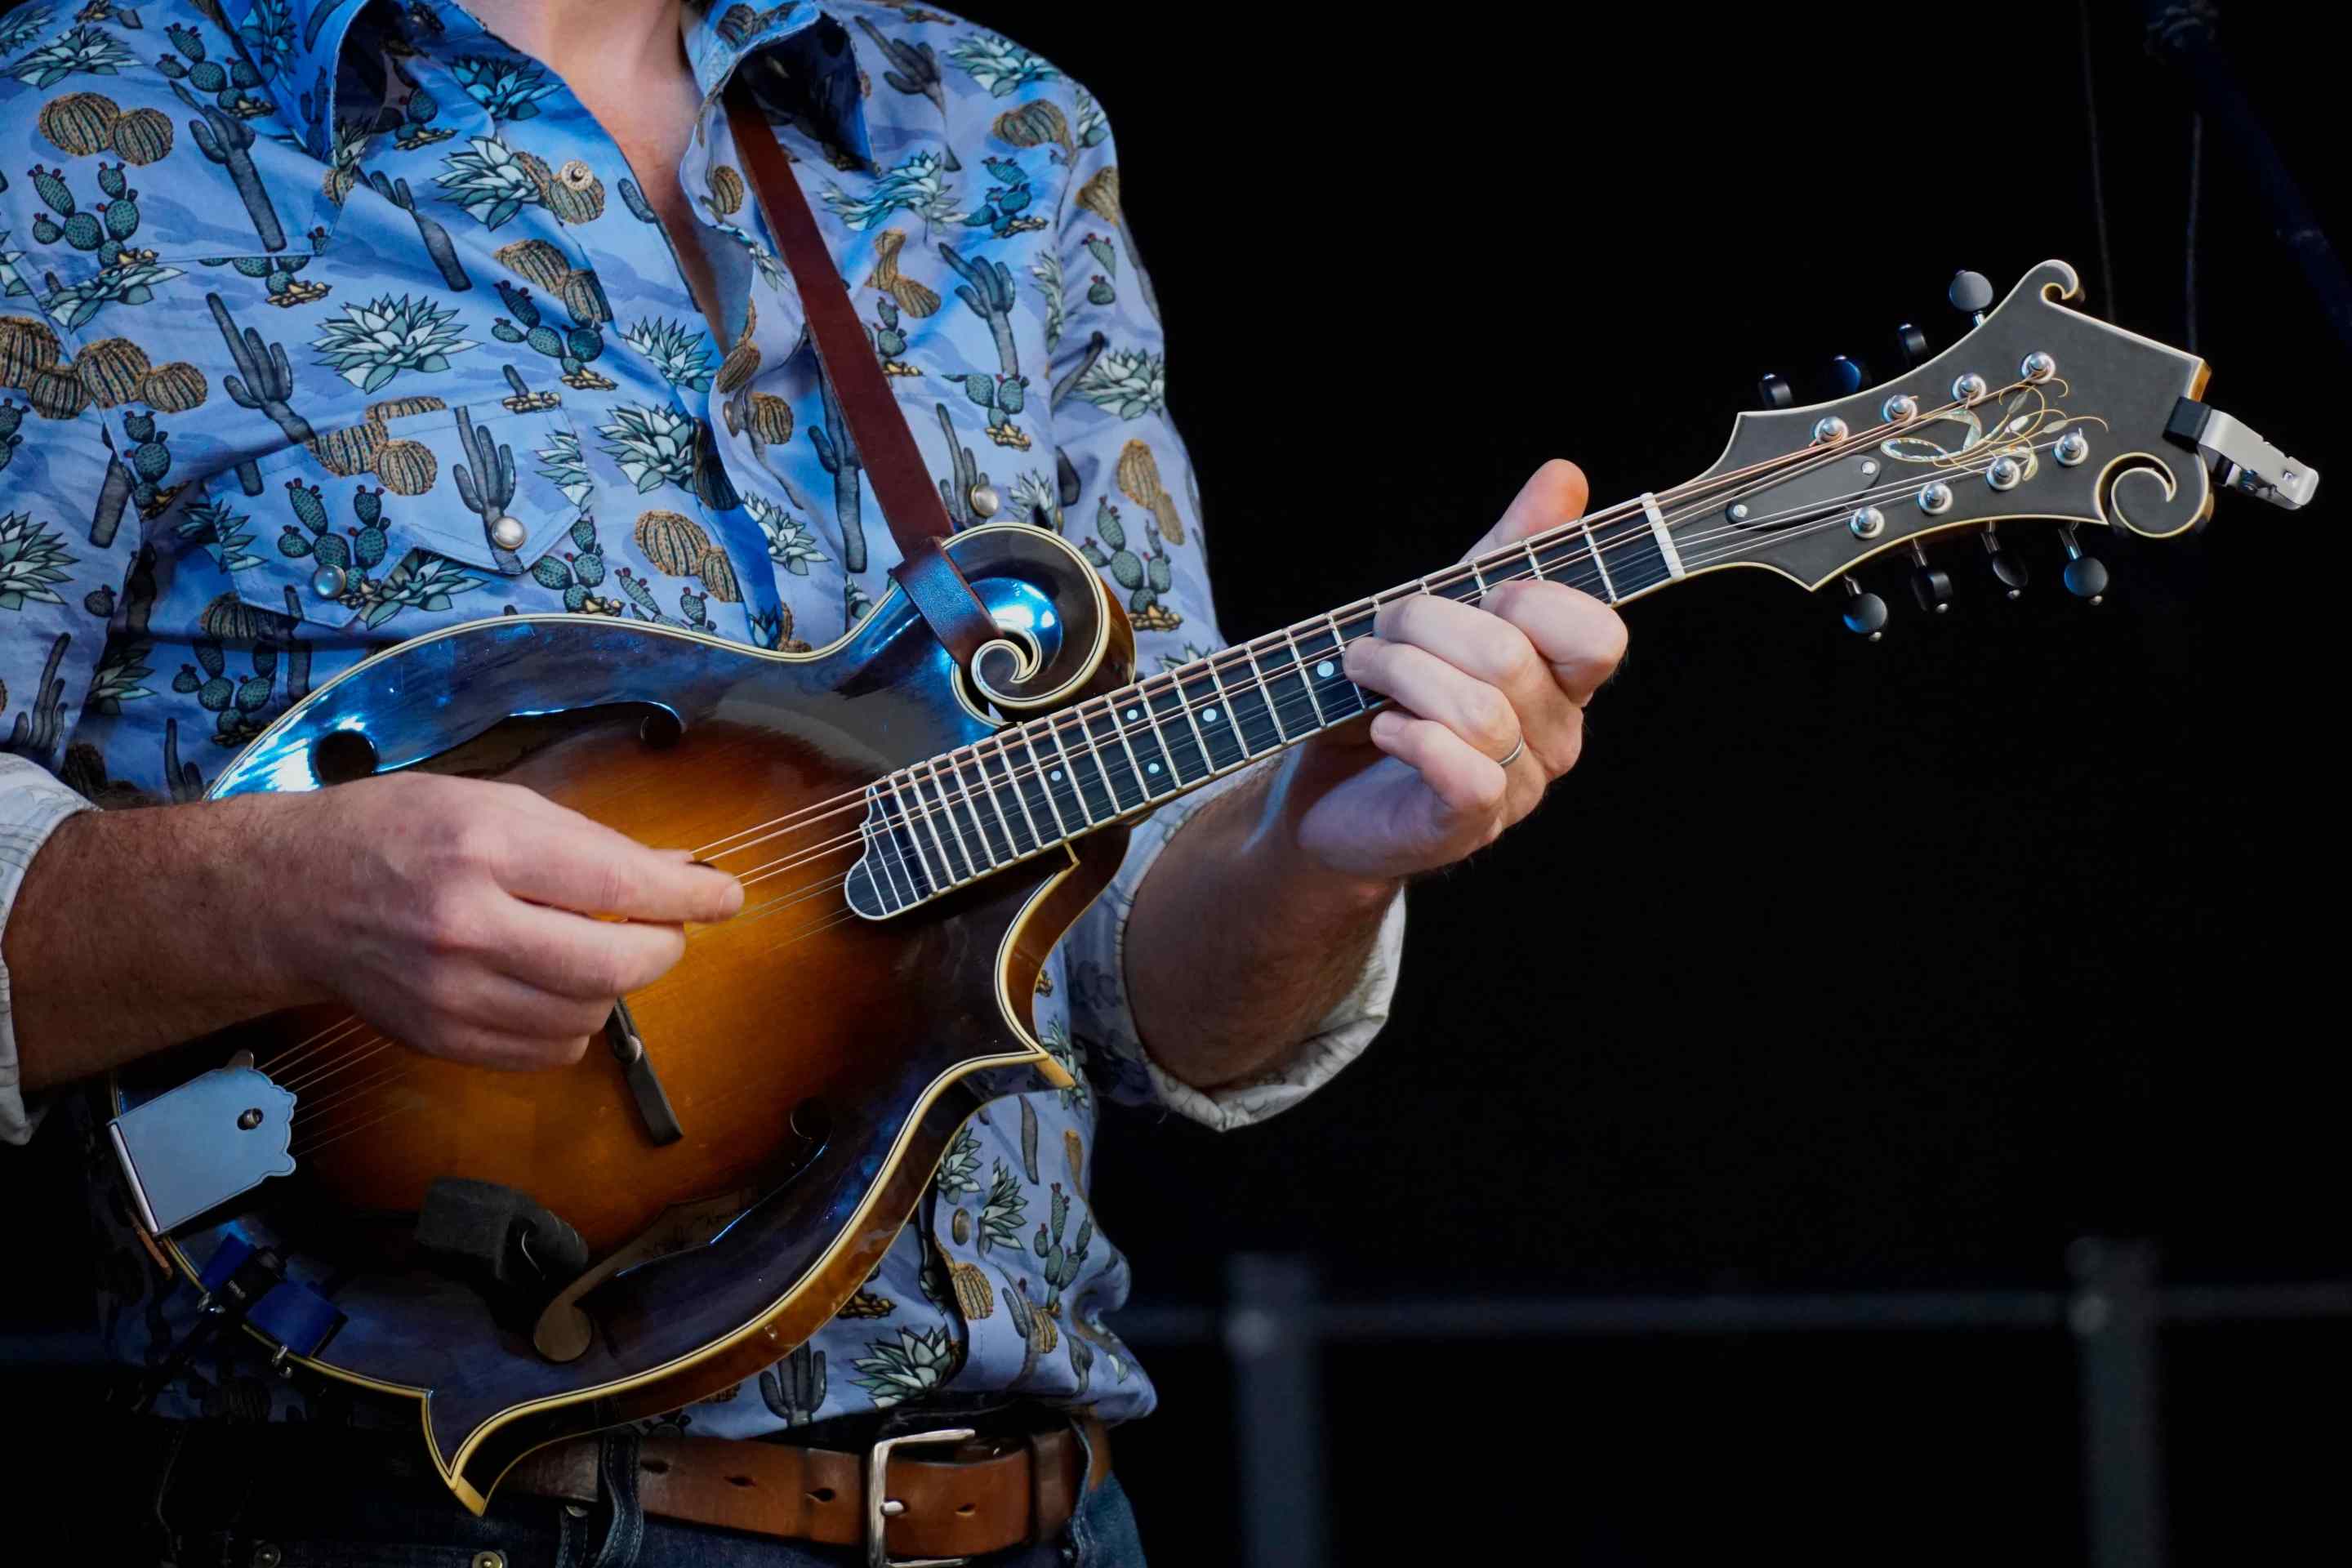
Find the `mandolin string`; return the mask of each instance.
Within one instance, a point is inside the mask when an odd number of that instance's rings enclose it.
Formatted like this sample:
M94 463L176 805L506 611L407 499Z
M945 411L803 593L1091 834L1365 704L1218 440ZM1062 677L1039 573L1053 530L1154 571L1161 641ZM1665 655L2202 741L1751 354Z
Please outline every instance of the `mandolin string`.
M991 858L990 872L1006 862L995 862L993 848L988 846L984 819L975 803L976 797L953 773L942 776L936 759L928 764L931 776L931 782L940 797L940 804L904 814L905 819L928 821L947 868L952 871L953 864L945 858L944 841L938 839L936 821L929 820L945 815L967 862L977 864L955 823L951 809L960 805L974 825L974 832ZM1318 721L1309 734L1322 728L1320 708L1302 680L1299 696L1286 699L1269 689L1268 678L1256 671L1255 658L1249 657L1250 651L1260 645L1279 639L1290 642L1295 655L1296 646L1293 637L1297 628L1290 628L1243 645L1241 649L1224 652L1241 651L1244 657L1229 668L1246 663L1253 668L1253 677L1246 680L1237 680L1235 684L1255 690L1264 700L1276 725L1277 733L1284 735L1283 745L1290 742L1285 718L1293 718L1304 721L1311 712ZM1899 422L1891 422L1857 439L1844 443L1832 443L1827 448L1817 450L1811 448L1769 464L1758 465L1744 472L1778 469L1769 482L1781 484L1808 468L1818 468L1850 454L1854 447L1868 444L1876 439L1878 432L1896 426L1917 426L1942 416L1952 408L1963 406L1957 402L1942 408ZM1819 498L1788 509L1782 512L1743 521L1740 525L1695 536L1686 542L1696 543L1728 536L1738 536L1743 542L1758 530L1782 517L1799 516L1828 507L1841 506L1843 501L1865 496L1873 490L1885 489L1885 485L1874 485L1843 496ZM1449 586L1464 581L1465 566L1468 574L1478 579L1480 597L1501 584L1543 574L1540 563L1529 552L1540 547L1544 535L1538 533L1507 549L1492 553L1507 556L1528 552L1530 568L1514 572L1490 580L1475 559L1452 570L1452 574L1444 579ZM839 853L868 843L871 837L862 827L843 837L832 847L815 847L747 871L742 876L747 884L780 875L833 853ZM846 881L845 876L807 885L740 912L737 921L728 922L730 926L755 922L793 905L830 891ZM271 1065L280 1070L305 1054L305 1047L310 1047L310 1055L349 1037L354 1028L361 1026L359 1019L348 1019L339 1026L331 1026L302 1046L290 1049L273 1060ZM982 783L991 785L992 795L998 782L1010 782L1034 775L1036 767L1026 768L1012 763L1010 752L1000 737L989 737L999 741L998 758L1006 765L1006 773L992 777L986 772L977 747L984 742L964 749L971 752L973 764L981 767ZM1703 510L1711 510L1723 504L1727 498L1720 493L1709 498L1702 508L1692 509L1688 498L1697 491L1710 488L1711 482L1700 482L1683 489L1673 504L1683 510L1680 517L1670 521L1687 521ZM375 1049L362 1049L338 1061L324 1064L324 1069L300 1080L303 1085L314 1086L375 1054ZM1631 521L1632 513L1622 508L1612 508L1572 521L1549 532L1556 536L1573 531L1588 531L1595 521L1606 522L1614 512L1617 521ZM1612 549L1624 548L1643 542L1647 535L1638 533L1603 541L1588 540L1588 546L1596 556ZM795 933L784 940L787 944L805 938L850 918L859 918L852 911ZM1122 740L1130 735L1140 736L1148 731L1160 732L1158 723L1148 721L1140 724L1130 724L1123 729L1115 727L1111 739ZM2021 386L2032 386L2034 383L2021 382L1996 390L1990 390L1965 405L1969 406L2004 397ZM1001 805L992 799L992 806L1005 835L1004 840L1008 847L1018 847L1011 833L1011 818L1003 813ZM1824 518L1816 523L1783 531L1783 537L1791 537L1829 526L1837 520ZM1026 801L1016 795L1016 802L1022 806L1024 818L1033 827L1033 837L1041 837L1043 829L1037 826L1035 816L1026 809ZM1932 465L1940 470L1965 473L1979 472L1963 460L1955 463ZM1145 691L1157 680L1162 679L1178 679L1180 672L1164 672L1162 677L1149 678L1136 685L1135 690ZM1697 556L1695 564L1704 565L1727 557L1727 552L1716 552ZM366 1083L338 1086L345 1097L362 1090L377 1080L372 1079ZM1101 738L1087 733L1082 721L1077 730L1091 752ZM1356 612L1358 605L1349 605L1329 613L1321 619L1335 623L1339 614ZM1064 714L1048 715L1049 732L1058 735L1062 727L1058 722ZM1102 700L1107 708L1115 711L1118 694L1113 693ZM1066 831L1066 824L1055 811L1055 826L1064 829L1063 839L1073 836ZM1381 700L1361 696L1367 710L1381 705ZM1083 816L1083 796L1074 788L1071 792L1073 802L1080 805ZM1034 739L1024 731L1022 738L1034 752ZM1370 603L1376 607L1386 601L1386 595L1374 595ZM1990 449L2000 438L1995 436L1979 444ZM1429 578L1419 579L1424 592L1430 587ZM865 803L866 797L862 792L852 805ZM1334 647L1340 647L1353 638L1341 638ZM1051 791L1047 795L1050 812L1055 810ZM2011 441L2000 444L2013 449L2019 443ZM2011 427L2005 416L2003 434ZM1042 841L1034 854L1049 846ZM2023 444L2029 451L2034 449L2030 440ZM1166 744L1163 731L1160 739L1164 749ZM377 1049L393 1043L383 1040ZM1303 626L1312 627L1312 623L1299 623ZM922 799L918 783L918 800ZM955 754L948 753L951 762ZM312 1068L322 1066L314 1062Z
M706 928L733 930L763 920L790 907L831 891L845 882L846 876L819 879L740 912L738 917L720 927ZM1286 699L1267 689L1264 679L1237 684L1255 687L1265 700L1279 732L1286 732L1285 744L1288 743L1286 719L1306 720L1311 713L1318 721L1317 729L1320 728L1320 710L1303 684L1298 696ZM772 862L769 867L756 868L743 875L747 883L761 880L810 863L830 853L839 853L866 844L870 840L864 832L845 836L831 851L821 848L803 852L796 858L787 858L787 861ZM1748 520L1743 528L1718 531L1716 534L1696 536L1701 540L1736 534L1743 537L1783 516L1798 516L1827 507L1834 507L1885 486L1872 486L1867 489L1844 496L1820 498L1765 517ZM376 1042L373 1048L365 1048L323 1064L313 1062L311 1075L288 1083L289 1088L314 1088L330 1078L336 1077L393 1043L379 1037L371 1037ZM961 804L974 823L975 834L985 842L984 818L981 816L972 795L959 788L950 795L934 767L933 784L940 789L943 799L941 805L908 814L911 817L920 819L947 815L950 806ZM348 1038L354 1029L364 1026L356 1019L347 1019L340 1026L331 1026L312 1042L315 1051ZM859 918L851 910L796 932L785 939L784 945L802 940L854 918ZM340 1085L335 1098L316 1104L310 1109L327 1109L338 1099L347 1099L382 1080L372 1079L362 1082ZM1486 581L1481 573L1484 593L1504 583L1541 575L1540 570L1525 570ZM280 1070L304 1054L300 1047L273 1059L272 1065ZM1783 537L1792 536L1829 526L1838 520L1824 519L1812 524L1785 531ZM1943 470L1961 475L1983 471L1965 462L1949 465L1937 465ZM1015 844L1011 836L1011 820L997 805L996 810L1008 846ZM1724 551L1696 555L1695 563L1703 565L1726 557ZM1117 735L1140 735L1152 726L1139 724L1117 731ZM967 860L971 860L969 847L962 844L959 830L958 840ZM1381 699L1366 698L1367 708L1380 705ZM1016 769L1004 777L1027 776L1025 772ZM1708 510L1720 503L1720 497L1707 502ZM2014 450L2021 443L2004 443L2006 449ZM1010 765L1009 752L1001 752L1001 757ZM1005 862L995 862L988 868L992 871ZM2030 441L2022 444L2029 450L2035 449ZM1039 850L1049 847L1049 844L1040 843ZM1034 814L1024 814L1034 824ZM988 851L992 858L994 850ZM1057 816L1057 826L1063 826Z
M1076 708L1029 722L1019 730L1009 730L983 738L952 752L898 770L908 775L904 786L887 780L877 781L878 786L889 788L905 821L915 824L947 815L951 827L956 824L950 808L961 806L969 815L984 823L976 803L978 796L957 773L968 765L980 773L979 783L993 787L1034 776L1036 767L1013 761L1011 743L1015 739L1034 752L1039 737L1036 731L1039 725L1045 725L1044 738L1055 739L1066 734L1076 736L1084 750L1092 752L1098 741L1118 741L1158 733L1165 743L1161 724L1171 726L1180 738L1192 721L1189 703L1171 716L1148 710L1144 722L1116 726L1110 734L1097 737L1087 729L1086 718ZM1860 498L1885 486L1874 485L1843 496L1820 498L1780 513L1745 521L1727 528L1695 536L1685 543L1701 545L1716 539L1735 536L1743 538L1782 517L1799 515ZM1303 626L1312 635L1325 628L1306 623L1242 646L1244 658L1214 667L1219 672L1250 667L1253 674L1236 679L1235 687L1265 695L1268 680L1279 679L1291 666L1279 667L1272 678L1257 672L1248 651L1268 643L1291 642L1295 649L1295 633ZM1155 689L1164 690L1185 680L1198 680L1200 671L1188 668L1150 676L1129 689L1144 697L1147 703ZM804 821L725 849L706 848L697 853L706 858L714 859L743 851L772 839L809 828L814 821ZM827 851L840 844L861 841L866 831L863 823L829 842L805 847L793 853L803 858ZM1543 575L1539 568L1531 573L1525 569L1505 575L1491 577L1482 570L1475 573L1485 592L1506 582ZM747 869L738 875L748 881L796 862L792 854ZM1651 538L1646 531L1631 536L1597 542L1600 554L1645 542ZM823 816L835 816L868 805L872 798L862 791L858 796L822 813ZM1685 521L1719 505L1726 498L1717 496L1696 510L1689 510L1670 521ZM986 770L987 751L992 742L1006 772L992 775ZM940 800L935 805L922 792L923 779L916 775L917 767L929 771L929 781ZM1129 699L1114 692L1098 700L1113 710ZM1349 605L1331 612L1320 619L1333 624L1340 614L1355 614L1359 606ZM911 788L917 804L908 806L900 795L902 787ZM1507 552L1516 556L1536 542L1533 539ZM1392 602L1385 592L1371 601L1375 605ZM1459 573L1446 579L1448 585L1465 580ZM1074 789L1069 795L1074 805L1084 798ZM1026 808L1026 797L1015 795L1016 805ZM1073 726L1060 722L1066 716L1078 720ZM1056 803L1052 792L1047 792L1050 811ZM1822 458L1821 462L1834 461L1843 452ZM1773 482L1784 482L1790 475L1778 476ZM1706 564L1719 557L1709 556L1699 563ZM1356 639L1341 638L1335 647ZM1061 837L1069 837L1065 822ZM741 831L757 832L757 827ZM1038 765L1051 767L1051 762Z
M959 780L955 772L940 768L935 761L916 765L927 768L939 798L936 804L919 790L924 780L909 777L918 805L908 805L900 797L898 785L889 786L901 813L899 821L910 826L946 816L953 823L950 809L960 806L967 816L984 826L987 820L981 808L982 794L969 786L972 782L988 785L992 796L1004 784L1035 776L1036 767L1013 762L1009 745L1003 743L1007 733L984 738L969 747L971 762L957 765L976 768L981 775L976 781ZM870 842L871 825L862 823L832 839L806 847L739 873L739 879L748 886L841 849ZM1156 735L1162 740L1169 731L1181 739L1192 722L1186 709L1171 714L1152 713L1142 722L1127 721L1106 735L1097 735L1081 727L1074 731L1090 752L1101 742ZM1866 498L1878 485L1846 494L1820 498L1785 510L1745 521L1744 526L1697 537L1698 542L1734 533L1745 535L1780 520L1830 508L1843 510L1845 502ZM1254 691L1268 700L1270 705L1286 702L1289 705L1277 710L1277 719L1309 717L1308 705L1302 705L1298 698L1278 698L1268 689L1267 682L1291 667L1286 666L1273 677L1233 682L1234 688ZM1525 570L1510 574L1489 577L1486 581L1486 590L1543 574ZM1828 518L1816 523L1783 531L1782 537L1794 537L1844 521L1843 518ZM1007 769L1003 773L989 773L984 767L986 747L994 741L998 758ZM1012 842L1010 829L1013 819L992 800L989 808L1007 830L1007 842ZM1703 567L1726 558L1723 552L1696 554L1691 563ZM1016 795L1015 805L1023 811L1023 819L1034 823L1036 815L1027 810L1027 798ZM1956 467L1938 470L1958 475L1982 471L1974 468ZM1074 806L1083 798L1075 788L1066 793ZM1060 798L1046 790L1050 812ZM1336 646L1339 648L1359 638L1349 637ZM2004 449L2015 450L2018 443L2007 443ZM1320 729L1320 710L1313 712ZM1058 826L1065 824L1057 814L1054 819ZM1056 837L1073 837L1066 830ZM860 804L867 804L870 797L861 797ZM1706 510L1715 510L1712 501Z
M1726 474L1696 480L1654 499L1664 507L1685 505L1703 492L1756 480L1745 493L1750 494L1866 447L1892 430L1924 427L1958 409L1973 407L2036 383L2019 381L1969 400L1958 400L1822 446L1810 447ZM1444 586L1483 574L1482 561L1499 564L1512 557L1563 542L1570 533L1584 532L1596 555L1643 543L1650 536L1640 531L1594 542L1593 528L1633 521L1643 510L1640 497L1594 511L1417 580L1421 591L1431 591L1431 577L1441 577ZM1317 624L1381 605L1395 589L1381 593L1206 657L1198 662L1209 670L1241 669L1252 665L1255 649L1268 648L1303 630L1312 637L1320 628ZM821 801L725 836L692 852L698 858L740 852L750 845L721 848L731 840L805 817L814 811L830 816L863 805L862 791ZM1049 717L1073 716L1090 705L1106 711L1127 698L1114 691ZM1182 676L1181 669L1149 676L1124 689L1145 695L1155 683ZM1708 508L1736 498L1717 492L1707 499Z

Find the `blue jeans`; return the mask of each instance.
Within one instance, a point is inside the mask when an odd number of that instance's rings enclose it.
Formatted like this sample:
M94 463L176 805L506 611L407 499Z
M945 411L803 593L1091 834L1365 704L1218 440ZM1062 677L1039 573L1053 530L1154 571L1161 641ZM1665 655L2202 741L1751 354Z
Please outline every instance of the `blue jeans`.
M635 1439L626 1433L605 1437L599 1500L592 1506L499 1491L482 1518L467 1513L439 1483L411 1441L354 1443L362 1435L319 1432L311 1453L278 1440L244 1453L246 1430L199 1424L184 1428L157 1474L154 1514L177 1548L172 1558L184 1568L483 1568L484 1554L497 1552L505 1568L865 1568L863 1549L821 1546L646 1517L635 1494ZM1144 1568L1136 1521L1115 1476L1085 1496L1061 1538L972 1559L973 1568Z

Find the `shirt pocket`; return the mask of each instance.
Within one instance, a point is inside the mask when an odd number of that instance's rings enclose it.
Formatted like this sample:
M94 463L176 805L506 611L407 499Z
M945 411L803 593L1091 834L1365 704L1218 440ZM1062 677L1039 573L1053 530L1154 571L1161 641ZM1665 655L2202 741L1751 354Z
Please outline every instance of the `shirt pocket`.
M589 493L575 431L559 407L511 411L499 405L449 410L436 399L415 397L374 405L367 419L215 477L208 485L197 528L245 604L327 627L402 636L513 610L618 612L591 592L603 582L602 563L576 500ZM585 531L591 560L572 548Z

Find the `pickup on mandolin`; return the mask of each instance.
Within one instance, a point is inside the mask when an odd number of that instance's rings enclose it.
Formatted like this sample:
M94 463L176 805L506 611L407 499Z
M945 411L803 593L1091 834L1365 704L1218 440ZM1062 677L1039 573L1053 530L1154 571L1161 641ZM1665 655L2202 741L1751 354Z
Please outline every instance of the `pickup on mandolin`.
M1707 572L1756 566L1843 596L1848 625L1875 634L1885 607L1849 574L1889 552L1914 557L1923 602L1950 595L1924 545L1965 531L1982 542L2003 584L2024 584L2010 525L2054 521L2077 593L2105 589L2084 529L2170 537L2204 521L2221 487L2299 508L2317 476L2205 403L2202 361L2076 310L2076 273L2042 263L1957 343L1889 382L1818 405L1741 415L1717 463L1696 478L1142 679L1125 613L1090 563L1055 533L1022 523L973 527L947 546L1001 634L961 668L895 588L837 643L808 654L771 653L659 626L576 616L512 616L457 626L391 648L308 695L239 753L211 795L314 790L386 770L425 769L520 783L649 845L686 848L746 884L740 914L689 931L683 961L616 1009L603 1045L571 1068L519 1076L423 1057L331 1006L271 1016L150 1059L111 1081L114 1141L133 1205L162 1254L242 1329L318 1372L417 1399L432 1459L475 1510L519 1456L556 1438L690 1404L791 1352L849 1300L903 1226L956 1131L989 1098L1069 1080L1034 1035L1030 999L1049 952L1119 864L1128 826L1161 803L1380 705L1346 679L1341 651L1391 599L1423 593L1473 602L1505 581L1543 576L1618 605ZM469 1234L531 1237L530 1279L488 1268L465 1289L443 1289Z

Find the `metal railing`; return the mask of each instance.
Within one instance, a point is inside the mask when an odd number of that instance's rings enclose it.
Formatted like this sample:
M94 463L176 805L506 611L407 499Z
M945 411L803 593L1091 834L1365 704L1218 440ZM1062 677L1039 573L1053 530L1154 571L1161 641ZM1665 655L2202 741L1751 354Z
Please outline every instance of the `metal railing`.
M1311 1260L1292 1255L1242 1254L1228 1259L1223 1306L1133 1305L1111 1316L1112 1327L1133 1347L1220 1345L1231 1368L1243 1568L1321 1568L1329 1562L1319 1351L1327 1345L1368 1342L1838 1332L1999 1331L2069 1333L2077 1347L2084 1527L2092 1568L2163 1568L2167 1555L2159 1404L2159 1329L2178 1325L2352 1317L2352 1281L2268 1286L2160 1285L2153 1244L2086 1237L2067 1249L2068 1289L1681 1296L1410 1298L1357 1301L1325 1299Z

